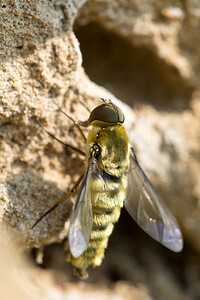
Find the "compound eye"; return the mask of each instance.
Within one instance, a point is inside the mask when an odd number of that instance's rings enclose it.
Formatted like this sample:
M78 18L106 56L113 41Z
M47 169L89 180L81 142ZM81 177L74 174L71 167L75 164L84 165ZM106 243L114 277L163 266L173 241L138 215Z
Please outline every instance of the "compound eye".
M91 123L94 121L99 121L107 123L123 123L124 121L124 116L121 110L113 104L114 105L107 104L103 104L99 106L98 106L92 111L90 115L89 122Z

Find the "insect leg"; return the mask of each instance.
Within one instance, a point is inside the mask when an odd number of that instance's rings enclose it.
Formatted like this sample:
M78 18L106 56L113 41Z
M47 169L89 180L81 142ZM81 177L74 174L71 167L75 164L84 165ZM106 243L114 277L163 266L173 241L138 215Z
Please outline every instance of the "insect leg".
M38 125L42 128L42 130L46 132L49 136L57 141L65 147L71 151L76 153L82 156L85 156L85 153L79 149L77 149L77 148L63 142L56 137L51 133L48 131L37 121Z
M83 107L85 107L86 110L90 113L91 112L89 108L87 107L85 103L80 100L78 88L77 90L76 88L75 92L77 96L78 100Z
M35 222L31 228L32 229L47 215L57 207L58 207L58 205L62 203L62 202L68 198L73 194L83 178L85 172L81 174L81 175L76 182L69 193L68 193L57 202L54 206L49 209Z
M83 132L83 131L77 122L70 116L57 105L59 111L62 113L73 122L76 127L80 133L85 142L86 142L86 138Z

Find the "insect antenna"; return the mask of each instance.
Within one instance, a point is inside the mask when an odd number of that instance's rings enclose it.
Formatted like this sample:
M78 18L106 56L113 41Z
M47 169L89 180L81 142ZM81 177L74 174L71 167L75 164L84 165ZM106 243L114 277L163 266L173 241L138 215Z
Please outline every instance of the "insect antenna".
M104 98L100 97L101 100L105 103L107 103L107 100Z
M63 197L54 205L49 209L35 222L31 228L31 229L35 229L33 228L46 216L57 207L65 200L71 196L76 190L76 189L82 180L85 172L83 173L82 173L80 177L78 179L69 193L68 193Z
M101 100L105 103L112 104L113 108L115 106L113 102L109 99L107 99L100 97Z

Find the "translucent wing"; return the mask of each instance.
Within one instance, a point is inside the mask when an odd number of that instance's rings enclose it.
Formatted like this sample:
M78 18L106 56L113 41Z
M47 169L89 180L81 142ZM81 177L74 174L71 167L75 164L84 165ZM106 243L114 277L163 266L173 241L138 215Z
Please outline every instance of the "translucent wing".
M183 247L183 240L181 232L176 220L169 210L167 206L157 192L150 182L138 163L137 159L132 148L132 152L130 157L131 165L130 170L128 176L128 183L127 196L125 202L125 206L127 210L136 222L140 225L142 229L146 232L153 238L171 250L175 252L180 252Z
M69 248L72 256L76 258L83 254L83 252L87 249L89 242L91 234L93 224L92 203L92 198L91 200L92 192L92 184L94 177L98 176L98 168L100 168L95 158L93 158L88 165L88 167L82 182L76 204L71 217L70 222L68 239L69 243Z

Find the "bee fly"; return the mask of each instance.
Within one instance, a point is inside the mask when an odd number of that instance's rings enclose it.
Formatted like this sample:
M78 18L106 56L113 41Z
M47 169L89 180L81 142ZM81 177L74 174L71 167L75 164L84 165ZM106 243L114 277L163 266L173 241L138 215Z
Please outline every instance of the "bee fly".
M104 103L96 107L90 114L88 121L79 123L84 127L91 125L91 129L86 139L80 126L73 119L60 109L59 110L72 120L80 132L86 143L85 152L69 145L63 143L50 133L45 130L48 134L69 149L85 157L86 165L86 169L85 173L81 175L71 191L61 199L50 209L34 224L32 228L45 216L67 198L71 196L81 182L80 190L77 199L70 221L68 237L68 242L69 252L68 259L76 269L80 277L87 278L87 269L90 265L97 266L101 264L104 257L104 252L108 244L108 240L119 217L122 206L124 205L128 212L141 228L153 238L174 252L181 252L183 245L183 240L181 232L176 220L167 207L141 168L123 126L124 116L121 110L113 103L109 100L102 99Z

